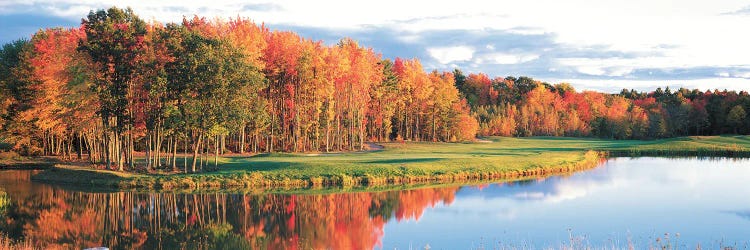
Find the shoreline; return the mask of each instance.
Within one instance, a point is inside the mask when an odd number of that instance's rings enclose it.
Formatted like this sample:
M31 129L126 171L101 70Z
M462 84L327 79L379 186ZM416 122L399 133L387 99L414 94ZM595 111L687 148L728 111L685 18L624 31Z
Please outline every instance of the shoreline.
M337 187L342 188L365 188L413 185L432 185L476 182L481 183L499 180L511 181L536 178L568 173L593 168L606 160L607 154L595 151L586 151L580 161L553 166L536 166L520 171L495 172L449 173L437 175L407 176L349 176L345 175L329 176L312 176L308 178L292 179L266 179L259 173L232 175L213 174L208 172L202 175L184 174L163 175L153 174L138 176L130 176L126 173L118 174L120 172L95 170L82 167L58 164L32 177L32 181L45 183L108 188L118 190L139 190L160 191L191 190L248 189L294 189L327 188ZM204 181L191 181L196 178Z
M587 159L577 163L555 166L544 166L522 171L491 173L493 172L455 175L411 176L393 176L382 178L363 176L344 178L340 176L304 179L274 180L264 180L261 175L251 176L249 180L243 177L235 176L226 176L226 180L222 182L214 182L208 181L204 183L184 182L174 182L178 177L169 178L168 182L163 182L164 175L151 174L146 177L135 177L129 178L115 177L107 173L97 173L91 169L61 164L53 164L47 167L26 168L18 167L0 168L0 170L49 170L53 172L31 177L33 181L43 183L61 185L70 185L80 188L90 188L98 190L119 191L179 191L191 193L197 191L243 191L256 190L260 193L292 191L321 190L336 188L352 191L385 191L393 189L428 187L438 185L465 184L482 184L500 182L507 182L540 178L572 173L597 167L609 158L624 157L716 157L745 158L749 156L739 152L730 152L726 155L715 155L697 154L693 152L685 152L670 155L661 152L632 154L624 151L604 152L590 151L597 154L596 158ZM79 173L89 172L91 178L81 179ZM348 181L342 183L343 178Z
M23 160L0 161L0 170L42 170L52 168L61 163L62 162L45 157L40 157L36 158L32 158Z
M308 157L305 153L222 158L218 171L189 174L143 174L94 169L89 167L59 162L32 177L33 181L48 183L120 190L162 190L166 191L185 190L201 191L235 189L276 189L280 190L297 189L316 189L332 187L355 189L365 188L462 183L504 181L534 178L567 173L593 168L610 157L750 157L750 137L688 137L655 141L621 141L575 138L546 137L532 138L493 138L490 142L453 144L443 143L415 143L405 144L389 143L375 151L353 152Z
M192 194L216 193L237 194L294 194L303 195L308 194L315 195L319 194L342 193L377 192L382 192L443 187L469 186L532 180L557 176L567 176L573 174L577 171L587 170L592 168L586 168L573 171L524 176L513 178L478 179L448 182L419 182L395 184L342 186L340 185L294 186L260 186L248 187L240 186L218 187L213 186L190 189L186 188L158 189L136 188L101 187L93 186L89 184L81 184L57 182L49 182L38 180L32 180L35 182L57 186L76 191L95 192L122 192L149 193Z

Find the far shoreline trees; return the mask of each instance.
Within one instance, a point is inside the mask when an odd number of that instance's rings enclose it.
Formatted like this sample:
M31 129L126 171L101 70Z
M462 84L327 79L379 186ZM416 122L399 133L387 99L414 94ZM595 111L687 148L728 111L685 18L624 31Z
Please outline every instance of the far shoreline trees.
M619 94L609 94L591 91L576 92L567 82L553 85L526 77L508 77L491 79L483 73L464 75L459 69L454 72L459 90L469 103L472 115L478 119L480 125L478 136L590 136L611 139L654 139L684 136L730 134L750 134L750 119L742 112L750 108L750 95L745 91L710 90L705 92L681 88L675 91L660 88L650 93L624 89Z

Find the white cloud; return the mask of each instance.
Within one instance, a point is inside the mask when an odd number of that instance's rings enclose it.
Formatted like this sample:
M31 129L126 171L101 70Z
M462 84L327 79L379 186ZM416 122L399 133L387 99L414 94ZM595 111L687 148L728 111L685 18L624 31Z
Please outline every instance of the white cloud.
M541 35L546 33L548 32L543 29L539 28L512 28L508 30L508 32L516 34L525 35Z
M454 46L452 47L436 47L427 49L428 53L440 63L442 64L446 64L457 61L466 61L471 59L475 51L473 48L466 46Z
M658 87L669 87L672 89L678 89L682 87L689 89L698 89L704 91L717 89L722 90L726 89L730 90L745 91L750 91L750 86L747 79L732 77L730 78L709 78L682 80L639 80L617 79L587 79L579 78L573 79L569 78L557 79L539 79L552 83L558 83L562 82L575 83L576 90L589 90L606 92L611 93L616 93L623 89L635 89L641 91L652 91Z
M576 68L578 72L589 75L597 76L601 76L606 74L606 73L601 67L583 66L577 66Z
M622 77L628 75L634 71L634 68L630 67L613 67L609 69L609 73L608 76Z
M420 41L421 37L419 35L415 34L407 34L409 35L405 35L397 37L400 40L407 43L414 43Z
M499 53L490 53L483 55L477 59L477 63L498 64L516 64L528 62L538 59L541 56L534 54L521 54Z
M498 64L515 64L520 63L521 59L520 56L511 55L507 54L498 53L496 54L489 55L489 58L491 58L491 62Z
M715 64L704 64L696 60L681 60L681 56L672 57L666 56L643 56L645 57L625 58L616 57L606 58L558 58L554 60L561 66L570 67L581 73L598 76L622 77L631 73L636 69L661 69L667 71L680 68L711 67L720 67L725 65Z

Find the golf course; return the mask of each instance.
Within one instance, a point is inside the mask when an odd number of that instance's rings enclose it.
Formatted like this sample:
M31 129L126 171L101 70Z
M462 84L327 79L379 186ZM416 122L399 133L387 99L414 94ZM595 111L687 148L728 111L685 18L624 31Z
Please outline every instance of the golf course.
M209 166L217 165L215 171L187 174L173 172L155 173L139 173L121 172L60 164L35 176L37 181L123 189L207 189L265 187L300 188L334 186L344 187L365 186L369 187L425 183L444 183L526 178L573 171L595 167L608 156L667 156L737 157L750 155L750 136L704 136L700 137L685 137L657 140L610 140L582 138L541 137L521 138L491 137L480 141L468 143L440 143L426 142L380 143L382 149L358 152L328 153L276 153L245 156L211 158L208 162Z

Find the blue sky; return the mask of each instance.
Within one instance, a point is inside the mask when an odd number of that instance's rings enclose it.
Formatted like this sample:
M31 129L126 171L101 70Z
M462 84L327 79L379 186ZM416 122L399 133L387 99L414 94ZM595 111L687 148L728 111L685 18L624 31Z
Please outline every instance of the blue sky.
M24 0L1 0L0 5L0 42L5 43L19 38L28 37L39 28L59 26L77 26L89 10L115 6L132 8L144 19L171 23L196 14L209 17L229 18L239 16L247 17L276 29L293 30L306 37L332 44L344 37L351 37L388 57L419 58L427 70L449 70L458 66L466 72L485 72L492 76L525 75L551 83L568 82L580 90L586 89L615 92L623 88L649 90L659 86L717 89L750 90L750 36L746 27L750 22L750 2L729 0L715 1L659 1L643 0L621 1L484 1L474 0L452 1L421 1L383 0L366 2L352 1L287 1L258 2L235 0L196 1L184 0L144 1L128 0L52 0L46 1Z

